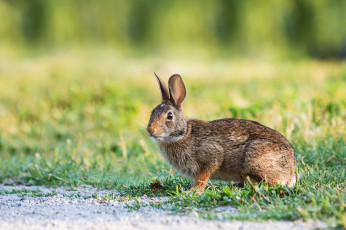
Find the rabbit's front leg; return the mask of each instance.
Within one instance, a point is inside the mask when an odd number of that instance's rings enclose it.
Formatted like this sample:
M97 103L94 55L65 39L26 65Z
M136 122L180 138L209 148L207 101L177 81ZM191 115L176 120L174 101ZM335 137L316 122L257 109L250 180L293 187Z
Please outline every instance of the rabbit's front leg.
M211 174L211 172L209 171L205 171L201 172L197 172L194 177L194 182L192 188L191 186L191 190L196 190L198 192L202 192L205 188L207 184L209 178Z

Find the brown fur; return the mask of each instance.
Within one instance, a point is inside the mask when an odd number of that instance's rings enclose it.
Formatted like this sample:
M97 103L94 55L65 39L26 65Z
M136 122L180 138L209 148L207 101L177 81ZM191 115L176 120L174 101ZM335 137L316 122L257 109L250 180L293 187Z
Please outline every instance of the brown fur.
M272 186L278 184L292 186L295 184L296 159L291 144L278 132L254 121L239 119L222 119L207 122L195 119L185 120L183 116L181 104L185 97L186 92L180 75L173 75L169 81L175 84L169 86L170 95L166 95L167 92L161 90L163 100L153 111L147 129L148 134L156 140L161 152L167 161L175 168L182 173L190 177L194 178L193 188L200 190L204 189L209 178L214 179L230 181L245 181L248 175L251 181L256 181L265 180ZM168 120L167 115L170 111L173 115L173 120ZM157 77L159 84L164 84L159 77ZM176 99L175 95L180 95ZM161 89L166 86L160 86Z

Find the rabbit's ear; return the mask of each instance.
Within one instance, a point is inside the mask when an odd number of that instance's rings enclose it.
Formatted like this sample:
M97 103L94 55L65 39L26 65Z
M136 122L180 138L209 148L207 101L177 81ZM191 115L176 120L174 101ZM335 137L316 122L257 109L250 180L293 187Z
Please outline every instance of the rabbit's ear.
M181 108L181 105L186 96L186 89L182 79L180 75L179 74L175 74L171 76L168 82L170 96L170 100L178 110L179 109Z
M170 98L169 92L167 87L165 83L157 76L155 72L154 73L157 79L159 86L160 89L162 102L166 100L169 100Z

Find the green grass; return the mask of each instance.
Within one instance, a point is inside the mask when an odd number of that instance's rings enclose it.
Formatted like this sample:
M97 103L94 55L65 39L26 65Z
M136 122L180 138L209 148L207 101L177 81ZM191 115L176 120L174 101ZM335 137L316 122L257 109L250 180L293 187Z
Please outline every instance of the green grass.
M74 187L84 183L105 189L116 189L122 192L121 196L107 197L103 199L130 199L145 194L149 196L172 196L163 204L150 204L155 207L173 210L178 213L185 213L197 209L198 214L205 218L218 219L212 208L227 205L233 205L239 211L223 217L227 219L252 220L296 220L317 219L326 221L333 226L342 226L346 221L345 173L346 157L345 144L346 90L346 63L328 63L313 61L290 63L264 63L249 61L235 61L172 63L180 72L185 80L188 95L184 104L184 110L187 117L209 120L227 117L236 117L255 120L279 131L290 140L296 151L300 179L296 187L291 189L279 186L271 188L265 184L240 187L234 184L212 181L203 195L185 192L191 186L191 180L178 175L161 157L155 144L146 136L145 129L152 108L160 102L157 84L151 71L155 70L164 80L174 73L155 66L162 66L159 60L151 60L126 62L109 56L102 60L97 56L51 56L26 59L2 59L0 69L0 183L10 183ZM150 186L152 177L156 177L160 188ZM136 201L131 209L138 209L142 205Z
M56 192L46 193L43 192L39 189L14 189L10 190L0 190L0 195L2 195L7 194L5 195L12 194L16 194L20 197L30 196L33 197L48 197L57 195L57 193Z

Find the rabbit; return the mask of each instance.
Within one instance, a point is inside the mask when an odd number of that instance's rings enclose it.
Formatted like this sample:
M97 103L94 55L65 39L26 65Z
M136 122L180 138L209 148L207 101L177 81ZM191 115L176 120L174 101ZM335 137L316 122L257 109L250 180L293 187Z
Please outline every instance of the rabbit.
M270 186L281 185L294 186L296 182L295 174L297 165L293 148L287 139L278 132L255 121L232 118L228 118L210 121L204 121L196 119L184 119L182 104L186 96L186 88L180 75L174 74L169 78L168 86L154 73L157 79L161 94L161 103L153 109L146 130L149 136L155 140L163 157L179 172L194 179L191 190L202 192L205 188L209 179L243 182L247 180L253 182L266 181Z

